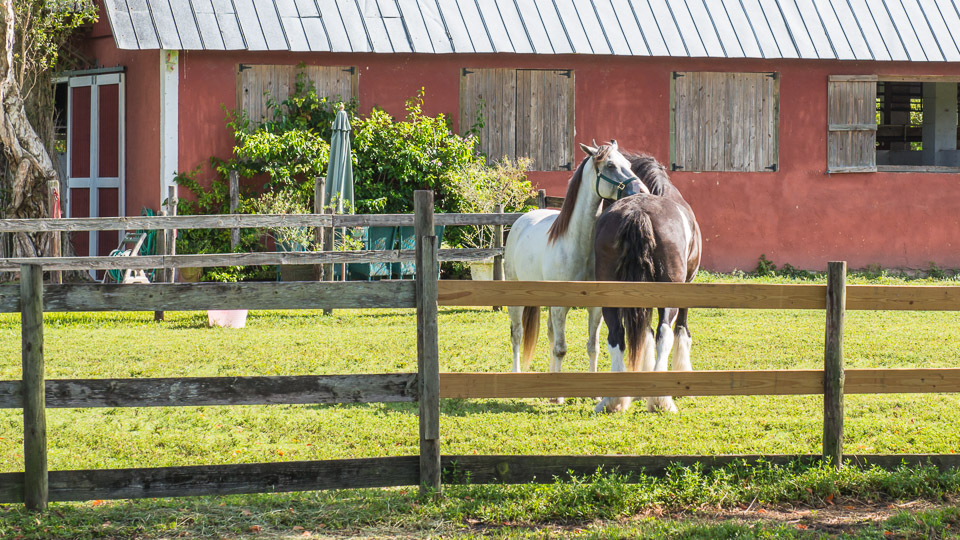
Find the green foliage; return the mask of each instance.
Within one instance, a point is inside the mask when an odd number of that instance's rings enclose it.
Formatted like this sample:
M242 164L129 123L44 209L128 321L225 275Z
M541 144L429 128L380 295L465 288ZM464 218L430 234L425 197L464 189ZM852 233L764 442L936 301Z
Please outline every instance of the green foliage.
M482 163L482 158L474 152L476 139L457 135L451 131L449 122L443 113L433 118L422 113L424 93L423 89L406 103L407 118L399 122L381 109L375 107L368 117L353 119L355 164L355 197L358 213L399 213L413 211L413 191L421 189L434 189L436 206L439 211L455 212L460 210L462 201L453 187L455 176L467 166Z
M505 212L522 212L530 209L526 203L535 193L525 174L531 161L527 158L521 158L514 162L506 158L489 168L481 163L469 163L454 175L452 187L462 201L459 211L469 213L493 213L497 204L502 204ZM493 248L493 226L474 226L459 227L461 235L458 242L462 247L481 248Z
M757 266L754 271L755 275L762 277L775 275L776 265L765 257L765 254L761 254Z
M255 213L264 214L308 214L310 210L297 194L288 190L283 190L274 192L266 192L252 202L252 208ZM277 227L270 230L271 234L278 247L284 251L309 251L313 244L314 240L312 229L305 227Z

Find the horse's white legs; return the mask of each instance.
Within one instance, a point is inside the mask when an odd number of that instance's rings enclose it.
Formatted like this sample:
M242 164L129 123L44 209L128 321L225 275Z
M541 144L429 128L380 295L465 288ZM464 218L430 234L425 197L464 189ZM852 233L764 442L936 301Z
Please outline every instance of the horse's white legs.
M692 337L686 327L678 327L676 331L676 339L673 351L673 360L672 369L675 371L692 371L692 365L690 359L692 344Z
M624 397L614 398L608 397L603 399L595 406L595 412L617 412L624 411L631 406L633 397ZM608 351L611 358L611 372L623 372L627 370L624 361L624 350L617 346L613 346L608 343Z
M557 373L561 372L563 362L567 349L565 341L565 323L567 314L569 307L549 307L548 323L550 352L551 356L549 368L551 372ZM564 397L559 397L552 400L556 403L560 404L564 403Z
M648 329L643 342L642 347L644 371L667 371L667 362L665 357L661 360L657 355L653 345L654 341L652 330ZM658 397L646 397L646 404L648 412L655 412L659 411L670 412L678 412L671 396L660 396ZM652 369L646 369L649 365Z
M598 307L594 308L588 308L588 337L586 346L588 355L589 369L590 372L596 372L599 348L598 345L600 329L600 324L602 320L602 308Z
M508 312L510 320L511 336L511 341L513 356L513 372L518 374L521 370L521 344L523 336L522 314L523 310L523 306L508 306Z

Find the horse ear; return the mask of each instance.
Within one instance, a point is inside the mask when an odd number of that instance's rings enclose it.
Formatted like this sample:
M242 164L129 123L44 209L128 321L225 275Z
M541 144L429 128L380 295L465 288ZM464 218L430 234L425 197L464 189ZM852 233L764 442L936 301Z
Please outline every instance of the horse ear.
M611 139L610 144L613 150L617 150L618 148L618 144L616 139Z
M596 147L594 147L588 146L580 142L580 146L582 150L586 153L591 156L595 156L598 150Z

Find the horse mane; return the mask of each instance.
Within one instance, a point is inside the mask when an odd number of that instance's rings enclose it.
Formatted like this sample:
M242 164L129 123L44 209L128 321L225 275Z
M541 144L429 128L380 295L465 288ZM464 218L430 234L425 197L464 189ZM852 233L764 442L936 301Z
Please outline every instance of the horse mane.
M586 162L592 157L588 155L587 157L583 159L569 182L568 187L560 213L555 220L548 231L548 242L554 242L562 236L569 227L572 218L582 179L583 172ZM606 160L612 149L612 145L601 145L597 150L594 158L601 161Z
M652 195L663 196L668 187L673 187L666 170L666 168L653 157L647 154L641 153L621 152L631 164L631 169L647 187Z
M548 230L548 242L554 242L564 234L569 227L573 214L581 183L584 167L590 156L587 156L580 164L574 173L569 182L564 201L559 214Z

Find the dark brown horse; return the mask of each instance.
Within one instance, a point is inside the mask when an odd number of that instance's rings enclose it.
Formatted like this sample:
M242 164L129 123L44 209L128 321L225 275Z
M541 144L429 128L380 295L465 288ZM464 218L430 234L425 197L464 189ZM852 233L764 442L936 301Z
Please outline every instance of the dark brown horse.
M692 209L669 179L664 167L649 155L625 154L632 168L651 193L630 196L613 203L598 220L595 238L596 277L599 281L690 282L698 272L701 252L701 234ZM612 362L611 371L664 371L672 348L674 370L691 370L690 353L692 338L687 326L687 308L659 308L659 323L655 347L652 329L652 308L603 308L602 315L608 329L608 348ZM597 407L597 411L620 411L630 407L632 398L605 398ZM677 410L672 397L646 397L648 411L662 410L673 412Z

